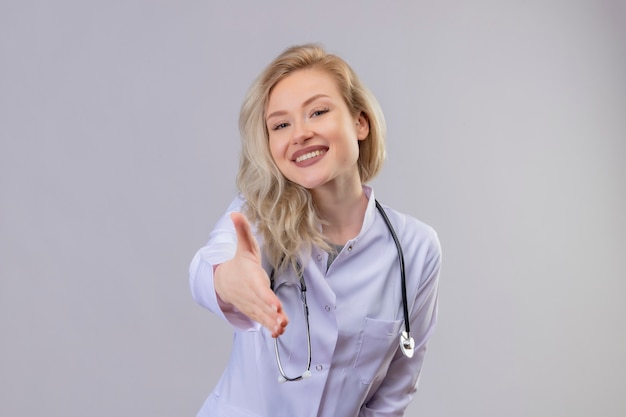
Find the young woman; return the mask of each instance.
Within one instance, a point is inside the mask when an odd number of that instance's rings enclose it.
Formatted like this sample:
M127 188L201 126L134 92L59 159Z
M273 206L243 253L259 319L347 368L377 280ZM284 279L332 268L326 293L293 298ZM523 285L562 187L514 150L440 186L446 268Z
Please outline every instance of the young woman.
M380 171L385 155L385 123L378 104L345 61L315 45L289 47L268 66L251 87L240 111L240 129L243 140L241 163L237 181L240 192L211 233L207 245L198 251L189 268L193 299L229 322L235 328L231 359L218 384L201 409L198 416L330 417L402 416L415 391L428 339L435 325L437 313L437 291L441 252L436 232L426 224L379 204L367 183Z

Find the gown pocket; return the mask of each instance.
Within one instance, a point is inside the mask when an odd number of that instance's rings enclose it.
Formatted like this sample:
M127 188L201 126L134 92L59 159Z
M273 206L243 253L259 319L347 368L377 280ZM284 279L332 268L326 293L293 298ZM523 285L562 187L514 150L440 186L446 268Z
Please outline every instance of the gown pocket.
M392 321L369 318L365 318L364 327L358 339L358 350L354 364L354 368L363 383L370 384L377 376L384 375L399 345L399 331L402 324L402 320Z

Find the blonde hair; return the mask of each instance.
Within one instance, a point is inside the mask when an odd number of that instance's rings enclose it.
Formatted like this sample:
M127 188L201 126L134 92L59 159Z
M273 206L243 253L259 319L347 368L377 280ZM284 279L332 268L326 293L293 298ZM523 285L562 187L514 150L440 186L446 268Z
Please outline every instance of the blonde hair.
M265 110L273 87L280 81L295 71L306 69L321 70L332 76L352 115L362 114L369 122L369 134L365 140L359 141L359 156L357 164L362 184L368 182L380 171L385 157L385 121L377 100L361 82L347 63L337 56L326 52L319 45L306 44L288 48L269 64L252 84L241 107L239 122L239 127L242 138L242 150L237 185L246 201L245 213L249 220L255 224L263 239L263 250L273 268L279 270L288 265L297 267L299 254L308 253L313 245L329 250L321 229L322 221L317 214L310 192L305 188L286 179L278 169L270 153L268 132L265 120Z

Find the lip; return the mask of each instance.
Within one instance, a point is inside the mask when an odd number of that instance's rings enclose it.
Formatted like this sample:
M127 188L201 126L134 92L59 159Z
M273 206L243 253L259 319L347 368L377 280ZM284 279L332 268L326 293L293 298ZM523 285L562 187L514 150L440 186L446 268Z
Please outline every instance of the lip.
M293 153L291 157L291 161L297 164L296 159L305 154L317 151L322 151L326 152L329 148L326 146L321 145L318 145L314 146L310 146L299 150Z

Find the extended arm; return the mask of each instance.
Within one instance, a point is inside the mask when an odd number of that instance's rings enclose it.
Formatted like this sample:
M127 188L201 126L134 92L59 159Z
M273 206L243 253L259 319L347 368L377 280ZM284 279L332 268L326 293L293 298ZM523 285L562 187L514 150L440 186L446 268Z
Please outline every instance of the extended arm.
M190 266L190 285L193 298L201 305L207 308L226 320L240 330L257 330L260 324L268 328L274 337L282 334L288 321L282 309L281 303L269 287L269 280L261 264L261 255L256 239L246 218L238 211L241 207L241 200L237 198L229 208L229 213L221 218L210 236L209 242L195 254Z

